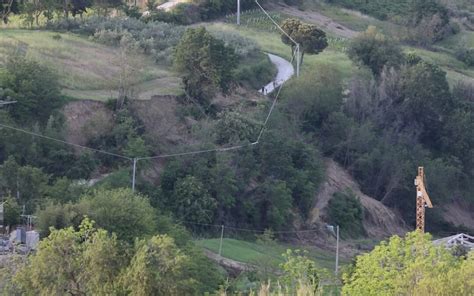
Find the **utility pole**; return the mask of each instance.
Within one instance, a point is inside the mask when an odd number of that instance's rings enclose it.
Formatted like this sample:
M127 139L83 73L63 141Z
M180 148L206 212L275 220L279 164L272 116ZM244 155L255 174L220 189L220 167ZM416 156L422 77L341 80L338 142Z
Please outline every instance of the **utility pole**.
M301 58L300 45L298 42L296 48L297 48L296 57L296 76L299 77L300 73L300 64Z
M219 257L221 257L222 251L223 238L224 230L224 225L222 225L221 228L221 235L220 239L219 252L218 251Z
M4 206L5 202L0 202L0 226L4 227L3 226L4 222Z
M137 158L134 158L133 161L133 165L132 182L132 191L134 194L135 190L135 186L136 174L136 170Z
M338 273L338 269L339 255L339 225L337 225L336 228L336 252L335 269L335 275L337 278Z
M240 0L237 0L237 25L240 25L240 21L241 5Z

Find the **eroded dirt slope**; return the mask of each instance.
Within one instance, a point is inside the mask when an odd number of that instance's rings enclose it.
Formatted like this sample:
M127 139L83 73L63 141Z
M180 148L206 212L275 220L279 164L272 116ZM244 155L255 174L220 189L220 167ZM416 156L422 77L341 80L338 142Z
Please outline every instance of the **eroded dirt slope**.
M333 197L333 194L339 191L344 191L348 189L352 191L359 197L364 209L364 216L363 225L369 237L374 238L384 238L395 234L402 235L408 230L401 218L395 212L378 201L362 193L358 185L344 169L332 160L326 159L325 163L326 167L326 180L317 194L316 199L316 203L310 214L308 223L315 224L323 222L329 200Z

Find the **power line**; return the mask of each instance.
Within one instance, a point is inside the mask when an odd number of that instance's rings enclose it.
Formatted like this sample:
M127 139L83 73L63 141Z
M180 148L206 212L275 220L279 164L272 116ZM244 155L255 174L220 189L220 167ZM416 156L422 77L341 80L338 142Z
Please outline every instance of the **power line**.
M297 230L299 231L293 230L273 231L272 232L276 234L280 234L301 233L308 233L320 231L317 229L306 229L304 230ZM226 229L229 229L239 231L248 232L259 233L263 233L266 231L264 230L253 229L245 228L241 228L229 226L224 225ZM179 223L193 225L205 226L221 228L222 224L221 225L215 224L200 223L187 221L176 221Z
M76 147L83 149L85 149L99 153L100 153L117 157L129 160L132 160L132 158L122 155L97 149L69 142L55 138L36 133L22 129L10 126L3 124L0 123L0 127L1 127L25 133L30 135L49 140L57 142Z
M252 142L252 143L241 145L226 147L209 149L193 151L179 153L169 154L165 154L147 157L140 157L135 159L138 160L148 160L162 158L167 158L181 156L200 154L204 153L215 152L222 152L240 149L246 147L252 146L258 144L258 142Z

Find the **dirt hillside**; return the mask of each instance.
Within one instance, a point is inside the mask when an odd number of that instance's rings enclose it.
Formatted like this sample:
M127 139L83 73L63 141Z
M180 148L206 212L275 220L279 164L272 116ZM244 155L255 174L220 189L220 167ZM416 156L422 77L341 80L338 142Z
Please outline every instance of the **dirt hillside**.
M318 12L314 11L302 11L295 7L290 6L280 3L276 4L270 4L271 9L278 11L291 16L299 18L306 22L312 23L338 36L346 38L352 38L356 36L359 32L352 30L328 17Z
M455 200L454 202L446 204L443 208L443 216L444 220L453 224L456 226L463 226L472 229L474 226L474 210L473 206L468 203L459 200Z
M87 100L83 100L79 101L73 101L64 106L63 111L66 121L66 141L76 144L83 145L87 144L89 139L105 134L111 130L113 126L113 113L102 102Z
M400 235L408 231L403 221L389 208L384 205L380 202L362 193L357 183L352 178L349 173L332 160L328 159L325 161L326 169L326 179L316 197L316 203L312 210L308 219L309 224L316 224L322 222L323 218L326 213L327 204L336 192L350 189L358 196L365 210L363 225L370 238L384 238L396 234Z

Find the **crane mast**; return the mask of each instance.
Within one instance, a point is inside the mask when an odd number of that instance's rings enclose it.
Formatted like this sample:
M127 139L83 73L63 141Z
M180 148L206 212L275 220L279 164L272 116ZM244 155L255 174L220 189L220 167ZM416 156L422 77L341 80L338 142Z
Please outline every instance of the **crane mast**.
M418 174L415 179L415 184L417 193L416 200L416 229L424 233L425 225L425 207L433 208L432 203L426 190L425 182L424 167L418 167Z

